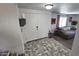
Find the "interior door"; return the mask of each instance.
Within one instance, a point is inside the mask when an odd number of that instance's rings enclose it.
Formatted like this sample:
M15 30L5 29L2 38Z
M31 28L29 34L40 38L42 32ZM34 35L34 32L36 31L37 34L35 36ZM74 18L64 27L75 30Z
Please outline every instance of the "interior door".
M29 14L25 14L26 18L26 24L23 29L23 35L25 40L26 41L24 42L29 41L41 38L49 36L48 35L48 30L49 32L48 28L49 30L48 26L49 28L49 23L48 23L50 19L50 15L46 14L36 13L37 14L33 13L34 14L30 13Z
M50 15L48 14L39 14L38 23L38 31L39 35L38 33L38 38L41 38L48 37L49 25Z
M37 23L38 15L34 14L25 14L26 20L26 24L24 28L23 29L23 34L25 41L32 41L30 40L38 39L37 27L36 29L37 25Z

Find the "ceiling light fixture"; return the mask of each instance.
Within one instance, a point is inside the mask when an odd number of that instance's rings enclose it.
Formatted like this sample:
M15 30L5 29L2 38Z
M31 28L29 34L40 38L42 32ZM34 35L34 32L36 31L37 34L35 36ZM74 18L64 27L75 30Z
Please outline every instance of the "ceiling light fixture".
M49 10L50 9L52 9L53 5L52 4L49 4L45 5L45 8Z

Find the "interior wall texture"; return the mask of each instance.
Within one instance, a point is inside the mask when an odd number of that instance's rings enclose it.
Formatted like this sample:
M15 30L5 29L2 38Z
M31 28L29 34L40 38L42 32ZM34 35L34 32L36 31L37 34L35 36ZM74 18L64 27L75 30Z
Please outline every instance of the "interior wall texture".
M6 3L8 4L0 4L0 51L4 51L9 50L11 52L23 53L24 49L23 51L24 48L23 47L23 41L21 40L23 40L20 28L19 24L18 15L18 9L16 4L10 4Z
M73 42L72 50L71 55L75 56L79 56L79 15L76 15L74 19L78 21L76 33L75 38Z

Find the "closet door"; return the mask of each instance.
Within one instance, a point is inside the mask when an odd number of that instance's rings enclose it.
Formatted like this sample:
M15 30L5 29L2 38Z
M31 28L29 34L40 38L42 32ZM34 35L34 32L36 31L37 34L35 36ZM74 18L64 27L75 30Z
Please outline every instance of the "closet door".
M29 41L41 38L48 37L48 35L49 27L48 29L49 25L50 15L46 14L36 13L38 14L31 13L29 14L25 14L26 18L26 24L23 29L23 35L25 40L23 41L27 42L25 41Z
M24 42L29 41L33 40L38 39L38 34L37 30L36 26L37 28L37 23L38 15L34 14L25 14L26 20L26 24L24 28L23 29L23 35L25 40L26 41Z
M38 23L38 38L41 38L48 37L49 25L50 15L48 14L39 14Z

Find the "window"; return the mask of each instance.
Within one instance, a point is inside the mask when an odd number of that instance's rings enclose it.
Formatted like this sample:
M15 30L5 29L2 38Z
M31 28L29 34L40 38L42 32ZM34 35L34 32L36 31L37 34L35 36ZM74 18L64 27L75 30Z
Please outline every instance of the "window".
M65 16L60 16L59 23L59 27L65 27L67 23L67 17Z

